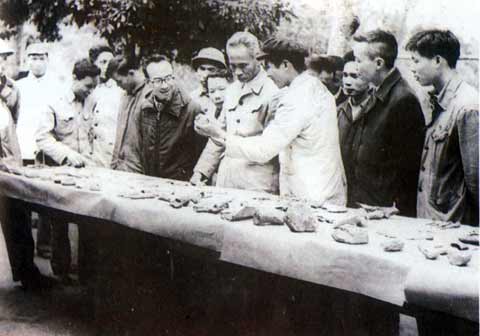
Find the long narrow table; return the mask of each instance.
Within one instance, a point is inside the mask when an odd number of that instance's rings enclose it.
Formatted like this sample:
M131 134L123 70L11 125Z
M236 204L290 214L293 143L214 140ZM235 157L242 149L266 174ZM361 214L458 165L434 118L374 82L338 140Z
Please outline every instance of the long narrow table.
M211 251L218 260L265 272L364 295L401 307L409 304L479 323L478 296L479 262L478 247L470 246L473 257L468 266L460 267L450 265L446 257L442 256L435 260L426 260L417 248L426 234L433 235L435 242L448 246L474 228L466 226L445 230L427 225L432 221L395 216L382 220L369 220L369 245L349 245L336 242L331 237L333 223L319 223L316 233L293 233L285 226L256 226L249 220L230 222L222 219L220 215L195 212L190 205L177 209L151 195L168 190L184 193L189 190L202 191L223 197L261 202L268 198L268 202L276 201L276 197L254 192L204 187L198 189L179 182L102 169L73 169L61 167L24 170L16 174L0 172L0 192L6 196L40 206L58 210L83 218L105 221ZM395 236L406 243L403 252L388 253L383 251L381 244L387 240L387 236ZM333 222L337 220L358 214L358 209L349 209L347 213L336 214L323 210L315 210ZM55 177L59 179L69 177L75 180L77 186L65 186L54 182ZM146 198L128 197L121 196L141 191L145 192ZM97 184L100 190L92 191L87 186Z

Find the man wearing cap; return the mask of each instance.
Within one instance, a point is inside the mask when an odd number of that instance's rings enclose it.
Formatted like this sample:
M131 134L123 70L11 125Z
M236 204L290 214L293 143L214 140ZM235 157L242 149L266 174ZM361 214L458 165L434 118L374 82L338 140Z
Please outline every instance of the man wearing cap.
M242 159L252 163L261 164L268 162L278 155L280 164L280 195L313 200L321 204L325 202L341 205L346 204L346 186L338 136L336 107L334 97L315 75L305 69L306 50L292 42L278 39L271 39L266 41L263 48L266 53L266 68L268 74L282 90L273 100L274 117L262 133L243 136L226 132L214 121L198 123L197 127L201 133L225 145L225 159Z
M31 218L25 208L25 204L20 201L0 196L0 221L5 241L14 281L21 281L22 287L26 290L35 290L47 288L53 285L52 279L42 275L34 263L34 242L31 229ZM18 108L19 104L18 99L19 95L18 90L13 82L5 76L5 63L8 57L14 53L12 49L6 47L4 41L0 40L0 78L1 82L0 117L0 165L2 170L8 171L7 165L17 166L21 166L21 156L10 107Z
M278 88L268 76L257 59L260 49L259 42L253 34L246 32L237 32L227 41L227 52L231 69L236 81L230 85L226 91L223 109L218 120L225 132L232 135L253 136L261 133L271 115L269 103L273 96L278 92ZM217 186L277 193L278 189L278 162L276 157L261 163L254 162L246 158L224 157L225 147L212 139L208 142L195 168L191 181L194 184L202 183L210 178L218 167ZM198 120L201 125L208 117L201 115Z
M227 72L227 67L224 54L219 50L213 47L209 47L200 50L196 56L192 58L192 65L195 70L200 81L200 86L189 94L195 102L196 101L201 107L202 112L212 116L215 112L215 106L208 98L207 80L208 76L218 74L223 72Z
M90 62L97 66L100 70L99 83L95 89L85 102L85 106L84 117L86 124L88 134L89 146L88 155L91 160L98 166L109 168L112 160L118 116L125 93L111 77L111 74L107 72L108 64L114 56L112 49L106 45L99 45L89 49L89 56Z
M34 161L37 150L35 139L35 133L38 127L40 112L45 109L49 102L59 96L60 90L64 90L59 79L54 77L48 70L48 51L47 46L43 43L34 42L28 46L26 50L28 70L28 76L19 80L17 84L20 94L20 111L17 126L17 130L22 156L24 163L30 164Z

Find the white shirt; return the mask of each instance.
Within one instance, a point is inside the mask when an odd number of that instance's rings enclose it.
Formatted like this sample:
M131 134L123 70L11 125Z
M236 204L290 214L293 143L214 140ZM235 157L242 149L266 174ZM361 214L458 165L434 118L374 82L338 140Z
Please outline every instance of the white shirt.
M17 86L20 92L20 108L17 126L17 134L21 151L22 159L34 159L38 150L36 145L35 136L40 120L39 116L41 112L46 110L48 105L54 100L63 95L66 91L68 86L64 84L57 78L47 73L43 76L39 78L35 77L31 72L27 77L19 80Z

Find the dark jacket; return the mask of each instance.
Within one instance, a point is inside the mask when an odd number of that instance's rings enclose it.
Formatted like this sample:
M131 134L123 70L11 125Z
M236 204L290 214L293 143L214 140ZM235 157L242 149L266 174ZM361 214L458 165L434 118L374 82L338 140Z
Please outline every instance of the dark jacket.
M380 206L391 206L394 202L403 216L416 216L416 193L420 161L425 134L425 122L419 101L396 68L388 76L366 103L360 118L353 122L348 111L348 101L341 104L338 109L339 132L343 159L347 179L348 195L348 206L355 206L359 203Z
M199 135L194 131L194 117L201 112L201 107L188 96L184 90L176 88L171 101L166 105L156 101L153 94L149 95L142 106L139 119L140 141L140 146L142 154L142 166L146 175L187 181L192 177L194 167L206 143L206 138Z
M0 78L0 98L6 105L9 109L12 117L16 126L18 120L19 106L20 101L19 96L20 96L18 88L14 84L13 80L4 76Z

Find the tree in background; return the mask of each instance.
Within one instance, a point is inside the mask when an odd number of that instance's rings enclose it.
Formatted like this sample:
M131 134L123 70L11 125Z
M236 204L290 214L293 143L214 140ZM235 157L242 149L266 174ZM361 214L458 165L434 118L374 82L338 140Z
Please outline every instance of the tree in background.
M112 45L121 50L134 50L139 53L183 51L178 55L179 61L189 61L194 51L208 45L223 49L227 38L236 31L247 30L263 39L272 35L282 19L288 20L294 16L289 10L287 4L281 0L120 0L57 0L53 1L35 0L0 0L0 17L6 24L9 29L6 34L15 34L15 28L30 20L37 26L41 38L50 41L61 39L58 23L63 22L75 23L80 27L86 24L93 24Z

